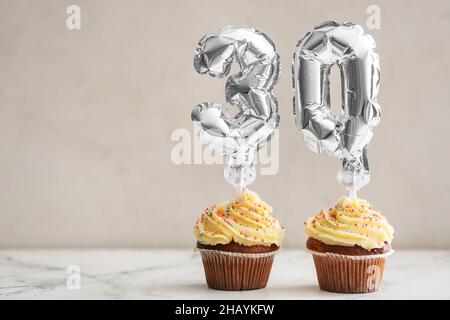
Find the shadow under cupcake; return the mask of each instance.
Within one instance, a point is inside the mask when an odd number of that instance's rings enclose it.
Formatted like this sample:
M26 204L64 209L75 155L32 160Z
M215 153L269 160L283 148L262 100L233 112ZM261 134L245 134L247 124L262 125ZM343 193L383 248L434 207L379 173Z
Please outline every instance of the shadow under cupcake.
M205 210L197 222L194 229L197 240L196 250L201 252L207 285L212 289L233 291L257 289L266 287L270 274L274 257L280 247L281 241L284 236L284 230L272 215L272 208L260 199L258 195L246 189L236 200L215 205Z

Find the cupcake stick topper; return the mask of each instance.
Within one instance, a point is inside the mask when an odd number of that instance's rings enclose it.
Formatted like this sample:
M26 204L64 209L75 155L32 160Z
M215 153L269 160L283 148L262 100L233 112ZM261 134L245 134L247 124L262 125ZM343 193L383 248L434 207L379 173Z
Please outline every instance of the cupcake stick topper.
M338 174L338 179L350 192L351 196L356 197L356 191L368 183L370 178L367 152L367 148L373 134L372 130L380 122L380 107L377 102L380 74L378 55L374 52L375 42L371 36L365 35L361 26L351 23L326 22L319 25L298 42L293 59L294 113L297 126L303 133L304 141L316 154L324 151L342 161L342 166ZM338 65L341 73L342 101L343 115L339 118L331 112L329 80L330 70L334 64Z
M225 87L225 94L227 102L237 108L239 112L234 116L230 116L221 104L204 102L195 107L191 115L192 120L200 126L200 136L203 144L207 144L217 152L225 156L227 166L224 171L224 178L241 192L244 188L255 180L256 176L255 163L256 153L271 137L279 121L276 98L271 92L278 79L280 68L279 57L272 42L266 35L251 28L242 28L229 26L224 28L217 36L208 35L202 38L197 47L194 60L194 67L199 74L208 74L213 77L223 77L228 75L233 62L238 62L241 71L229 77Z

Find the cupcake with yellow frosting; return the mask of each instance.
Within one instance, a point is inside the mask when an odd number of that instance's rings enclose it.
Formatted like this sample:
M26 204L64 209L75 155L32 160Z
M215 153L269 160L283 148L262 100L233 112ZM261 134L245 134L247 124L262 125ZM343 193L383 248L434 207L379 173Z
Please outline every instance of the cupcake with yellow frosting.
M275 253L279 250L284 234L284 230L272 215L272 207L260 199L257 194L246 189L237 199L214 205L206 209L196 223L194 229L195 236L197 240L197 248L201 253L207 283L210 288L222 290L245 290L263 288L267 285Z
M309 218L305 223L305 232L309 237L306 244L307 248L313 255L317 275L320 288L326 291L346 293L363 293L377 291L381 286L382 279L386 257L393 253L391 246L394 230L385 217L379 212L375 211L367 201L355 198L341 197L336 206Z

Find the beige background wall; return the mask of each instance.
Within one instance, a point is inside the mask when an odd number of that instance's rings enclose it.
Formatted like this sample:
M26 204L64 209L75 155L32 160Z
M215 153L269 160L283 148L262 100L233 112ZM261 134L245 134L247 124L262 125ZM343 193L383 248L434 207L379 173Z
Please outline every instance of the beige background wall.
M26 1L0 0L0 247L133 247L193 247L192 227L203 208L214 202L228 199L232 194L231 187L222 179L222 165L174 165L170 160L170 152L175 143L169 138L176 128L192 129L189 112L198 103L204 101L224 101L224 81L196 74L192 65L193 52L197 42L205 33L214 33L227 24L254 26L269 35L275 43L283 64L281 81L275 89L280 109L280 170L275 176L259 176L252 188L275 207L275 213L287 230L286 246L303 246L302 222L310 215L333 204L344 191L334 179L340 163L324 155L315 155L305 146L293 121L290 64L296 41L320 22L325 20L352 21L366 26L366 8L370 3L381 6L382 29L368 32L374 36L381 59L382 79L379 98L383 114L369 150L373 181L360 193L385 213L396 228L395 247L450 247L450 176L448 168L450 157L449 121L450 115L450 1L235 1L231 0L215 1ZM73 3L80 5L82 12L82 28L79 32L66 30L66 7Z

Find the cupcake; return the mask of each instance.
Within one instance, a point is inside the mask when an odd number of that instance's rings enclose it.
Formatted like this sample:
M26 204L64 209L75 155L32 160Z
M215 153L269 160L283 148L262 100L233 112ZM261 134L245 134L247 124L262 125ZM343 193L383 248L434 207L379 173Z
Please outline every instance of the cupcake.
M206 209L196 223L194 231L197 242L197 250L201 252L202 260L207 284L209 288L228 291L257 289L266 287L272 266L274 256L279 249L284 235L284 230L272 215L272 208L260 199L257 194L245 189L242 194L235 200L214 205Z
M345 293L365 293L377 291L381 286L386 257L392 254L391 242L393 238L394 230L382 214L373 210L371 205L363 199L341 197L335 207L308 219L305 223L305 232L309 237L306 243L308 251L312 253L320 288L325 291Z

